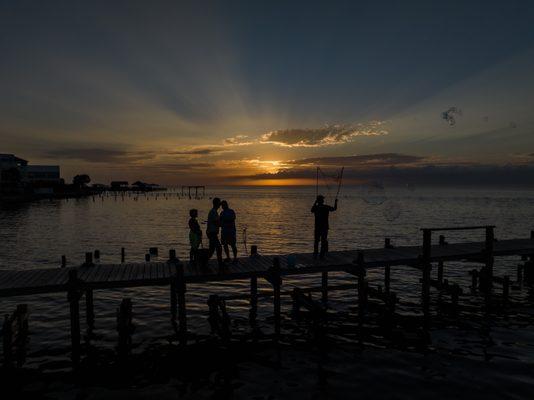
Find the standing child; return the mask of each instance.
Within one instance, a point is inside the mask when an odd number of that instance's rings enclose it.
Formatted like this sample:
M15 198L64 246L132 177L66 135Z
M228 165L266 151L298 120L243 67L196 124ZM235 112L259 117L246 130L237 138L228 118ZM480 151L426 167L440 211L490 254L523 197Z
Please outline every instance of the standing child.
M189 238L191 247L190 252L190 261L191 265L195 265L198 261L197 256L198 249L202 241L202 231L199 224L197 220L198 214L198 209L191 209L189 213L190 217L189 222L189 229L190 227Z

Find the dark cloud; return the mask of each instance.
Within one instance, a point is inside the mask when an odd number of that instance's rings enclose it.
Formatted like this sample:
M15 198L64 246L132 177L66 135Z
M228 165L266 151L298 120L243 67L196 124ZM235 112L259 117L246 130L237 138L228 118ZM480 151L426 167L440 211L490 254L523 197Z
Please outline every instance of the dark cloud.
M197 148L199 149L194 149L178 151L169 152L168 154L175 155L207 155L219 153L227 150L225 150L218 148Z
M149 151L130 151L114 149L100 148L66 148L62 149L50 150L44 153L44 157L51 158L79 160L94 163L105 163L126 162L130 162L151 159L155 157L156 153Z
M290 162L290 164L299 165L308 165L310 164L324 166L353 166L357 167L374 166L390 166L397 165L414 164L425 160L425 157L410 155L395 153L380 153L378 154L359 155L347 156L321 157L294 160Z
M431 186L473 186L500 187L505 186L534 187L534 166L530 165L421 165L419 166L392 166L388 167L382 166L375 168L363 169L346 168L344 175L346 182L378 181L392 186L408 184ZM258 174L246 177L247 179L258 180L267 179L271 180L280 179L315 179L315 172L314 168L292 168L273 173ZM332 172L337 172L333 167Z
M339 125L328 125L318 128L296 128L271 131L261 136L260 143L270 143L283 146L294 147L319 147L351 142L355 137L362 136L380 136L389 134L382 126L385 123L381 121L373 121L365 124Z

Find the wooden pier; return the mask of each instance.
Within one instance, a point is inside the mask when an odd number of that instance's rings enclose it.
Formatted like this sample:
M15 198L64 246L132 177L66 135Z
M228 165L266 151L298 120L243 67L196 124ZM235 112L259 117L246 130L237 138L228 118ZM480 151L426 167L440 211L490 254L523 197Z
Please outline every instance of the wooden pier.
M170 296L170 313L172 320L177 322L181 342L187 342L186 293L188 284L250 279L250 293L245 296L250 302L250 317L252 326L256 318L258 297L257 279L266 279L272 286L275 337L280 334L280 299L284 276L321 273L322 306L328 302L328 273L339 271L350 273L356 277L360 319L364 315L367 296L379 298L389 305L396 296L390 292L390 281L394 266L412 266L421 276L421 303L424 313L428 313L431 288L449 293L456 302L461 289L443 278L444 263L448 261L467 261L482 265L480 270L468 271L473 277L473 286L490 292L493 285L502 285L503 297L508 295L510 278L506 276L496 276L494 272L494 257L505 256L522 256L525 262L520 275L532 280L534 276L534 233L529 238L519 239L496 240L493 226L422 229L423 242L421 246L393 246L388 238L382 248L330 252L324 260L314 259L311 253L284 255L253 255L241 258L220 270L214 259L204 268L187 265L178 260L174 250L170 250L168 261L162 262L125 263L124 248L121 252L121 263L113 264L93 263L93 253L87 253L85 263L76 267L65 267L66 261L62 259L62 266L54 269L11 270L0 271L0 297L6 297L50 293L66 293L70 306L73 361L79 360L80 338L79 301L85 295L87 326L93 326L95 317L93 310L93 290L151 286L169 286ZM485 240L480 242L446 243L444 235L439 240L433 241L432 234L437 231L482 229L485 233ZM372 269L384 269L384 290L370 287L366 280L366 271ZM210 308L212 313L220 309L225 312L225 304L216 298L212 298ZM432 279L431 272L433 264L438 266L437 279ZM301 291L293 291L294 300L303 299ZM312 308L322 307L310 303Z

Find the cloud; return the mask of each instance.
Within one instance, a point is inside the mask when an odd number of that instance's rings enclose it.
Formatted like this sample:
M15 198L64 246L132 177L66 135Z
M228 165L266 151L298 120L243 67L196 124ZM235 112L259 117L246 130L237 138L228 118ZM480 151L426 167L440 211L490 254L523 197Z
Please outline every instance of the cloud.
M50 150L42 154L47 158L53 158L79 160L94 163L101 163L130 162L155 158L156 153L151 151L129 151L116 149L100 148L66 148L62 149Z
M318 128L297 128L278 130L273 131L263 134L260 139L260 143L268 143L290 147L319 147L347 143L360 136L380 136L387 135L389 132L382 127L385 123L384 121L372 121L368 123L364 123L345 125L328 125Z
M239 146L250 145L254 143L254 141L247 135L235 135L237 136L226 138L223 142L225 146Z
M378 154L359 155L347 156L321 157L301 159L290 161L289 164L300 165L338 166L368 167L375 166L387 166L413 164L418 163L426 159L425 157L395 153L380 153Z
M176 151L169 152L168 154L173 155L208 155L220 153L229 151L229 150L221 148L213 147L197 147L199 148L194 148L186 150Z
M417 166L382 166L375 168L363 169L345 168L344 179L345 184L370 182L375 181L391 186L410 184L425 186L448 186L491 187L499 188L503 186L534 187L534 166L521 165L429 165L422 164ZM233 177L237 179L245 179L249 181L270 180L268 181L283 180L307 179L312 181L315 177L315 170L311 168L293 168L271 173L264 173L243 177Z

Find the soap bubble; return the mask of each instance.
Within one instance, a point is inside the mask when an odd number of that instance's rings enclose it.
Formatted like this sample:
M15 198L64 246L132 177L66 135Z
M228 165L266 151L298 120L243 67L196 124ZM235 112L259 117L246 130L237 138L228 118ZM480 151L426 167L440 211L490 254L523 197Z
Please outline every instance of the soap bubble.
M391 199L386 202L385 203L382 212L384 216L387 221L392 222L399 218L402 212L401 208L401 204L397 201Z
M380 205L384 203L387 199L386 193L383 185L379 182L371 182L363 186L362 191L363 189L362 197L363 201L370 205Z
M449 109L443 112L442 113L442 119L443 119L448 122L449 126L454 126L456 123L456 117L458 116L462 116L462 112L459 108L455 107L450 107Z

